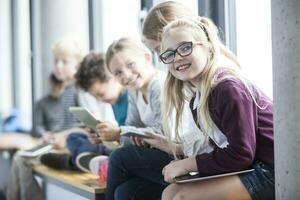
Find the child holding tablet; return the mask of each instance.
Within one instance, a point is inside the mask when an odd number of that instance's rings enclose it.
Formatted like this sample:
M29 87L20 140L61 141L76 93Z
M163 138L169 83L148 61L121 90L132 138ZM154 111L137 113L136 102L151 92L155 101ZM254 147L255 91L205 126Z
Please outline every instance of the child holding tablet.
M121 126L115 134L115 139L119 139L123 132L128 132L128 128L143 129L147 127L156 133L156 137L162 137L161 98L161 92L165 79L165 74L155 69L152 62L152 53L142 43L131 38L121 38L110 45L106 54L106 63L109 70L123 86L127 88L129 92L129 102L126 122L125 126ZM160 196L162 189L161 182L163 182L161 174L162 167L169 163L173 158L162 149L149 148L145 147L141 137L132 137L136 146L132 145L115 150L110 156L108 174L107 189L105 195L107 199L129 199L134 196L138 198L137 196L142 195L140 198L145 199L154 199ZM142 194L138 194L137 190L141 188L147 189L147 197ZM153 182L148 180L150 176L157 180ZM153 175L153 170L160 175L160 176Z
M215 25L208 19L204 17L200 19L180 19L167 24L162 34L162 39L160 59L168 68L169 73L166 80L163 117L165 126L174 109L178 118L182 117L182 111L174 108L184 102L183 86L188 85L195 93L189 104L195 121L205 137L215 147L211 153L203 153L170 163L163 170L164 179L168 182L173 183L175 177L194 171L207 174L226 173L246 169L253 164L254 172L203 181L184 184L171 184L163 191L162 200L183 198L189 199L274 199L274 159L273 154L274 150L273 143L273 105L271 99L262 92L243 76L238 66L237 61L228 55L229 50L219 41ZM178 130L178 124L175 124L176 130Z

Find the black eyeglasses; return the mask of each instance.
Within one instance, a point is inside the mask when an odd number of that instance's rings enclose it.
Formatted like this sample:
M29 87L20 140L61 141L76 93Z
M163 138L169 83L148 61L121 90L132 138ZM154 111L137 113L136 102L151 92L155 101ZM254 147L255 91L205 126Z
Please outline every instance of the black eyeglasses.
M180 45L174 50L168 50L161 54L160 55L159 57L162 62L166 64L170 64L170 63L174 62L174 61L176 54L176 53L182 57L184 57L190 55L192 53L194 44L192 43L194 42L185 42Z

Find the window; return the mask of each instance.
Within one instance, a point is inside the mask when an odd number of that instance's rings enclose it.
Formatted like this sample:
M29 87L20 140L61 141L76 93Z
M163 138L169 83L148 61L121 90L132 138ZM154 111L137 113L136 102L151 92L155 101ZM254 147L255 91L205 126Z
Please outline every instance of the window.
M242 69L245 73L247 77L262 89L268 96L272 97L272 57L271 34L271 4L270 0L261 1L259 0L253 0L251 1L236 1L236 17L237 39L237 55L239 60L241 64Z

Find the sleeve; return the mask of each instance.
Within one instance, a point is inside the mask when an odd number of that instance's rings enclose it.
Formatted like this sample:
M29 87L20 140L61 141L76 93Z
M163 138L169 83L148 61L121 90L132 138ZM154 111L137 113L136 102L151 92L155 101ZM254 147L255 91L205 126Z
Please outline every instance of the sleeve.
M144 128L144 125L142 121L141 120L136 103L137 99L136 94L136 92L128 92L128 101L127 116L126 118L125 125L120 127L121 128L121 132L122 134L122 130L126 129L127 126L134 127L139 127Z
M150 105L154 121L153 120L152 126L147 126L141 121L140 114L139 114L136 102L137 102L137 94L135 93L129 93L128 98L128 109L127 116L125 124L125 126L121 126L121 134L130 130L136 129L140 131L152 131L156 133L162 134L162 130L161 103L161 88L158 83L155 82L150 86L149 91L149 105ZM121 140L122 142L122 138L121 136Z
M43 106L42 107L43 103L43 99L39 100L41 101L36 102L35 113L35 127L34 134L38 136L42 136L43 133L46 132L46 128L45 126Z
M149 89L149 104L152 112L153 118L153 122L151 126L146 126L141 120L136 103L137 99L137 97L136 93L129 95L129 99L128 100L129 102L128 107L127 118L125 124L127 126L122 126L121 129L121 134L129 128L131 129L133 128L142 129L146 128L151 131L151 130L156 133L162 134L162 125L161 104L161 89L158 82L153 82ZM130 126L132 127L127 127Z
M256 128L257 114L256 105L244 86L235 82L229 81L225 81L225 83L221 83L214 89L213 94L210 99L214 108L210 110L213 121L226 136L228 141L227 147L221 148L216 147L213 152L197 155L196 158L197 166L200 173L206 173L210 174L241 170L250 166L254 160L256 148Z
M162 100L161 95L161 91L162 89L158 83L157 83L151 88L150 93L150 95L149 96L151 109L153 112L154 119L152 127L150 127L154 132L158 133L163 134L162 125L162 115L161 104Z

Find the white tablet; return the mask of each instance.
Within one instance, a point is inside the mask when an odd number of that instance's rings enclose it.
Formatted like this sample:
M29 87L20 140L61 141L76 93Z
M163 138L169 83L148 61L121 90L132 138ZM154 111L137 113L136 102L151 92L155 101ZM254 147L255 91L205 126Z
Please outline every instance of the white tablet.
M69 111L80 121L85 125L90 128L94 130L96 130L96 126L100 121L87 109L83 107L69 107Z
M190 172L189 174L176 177L175 178L175 182L178 183L185 183L197 181L205 180L222 177L235 175L244 173L248 173L254 171L254 169L248 169L246 170L238 171L227 173L211 175L208 175L200 174L196 172Z
M53 145L51 144L42 144L40 145L39 145L27 150L23 150L18 152L18 155L25 157L35 157L43 154L48 152L53 149Z
M148 127L144 128L138 128L130 126L124 126L123 128L122 126L122 131L121 135L124 136L128 137L135 136L144 137L148 137L150 136L146 134L149 133L153 133L153 130L152 129Z

